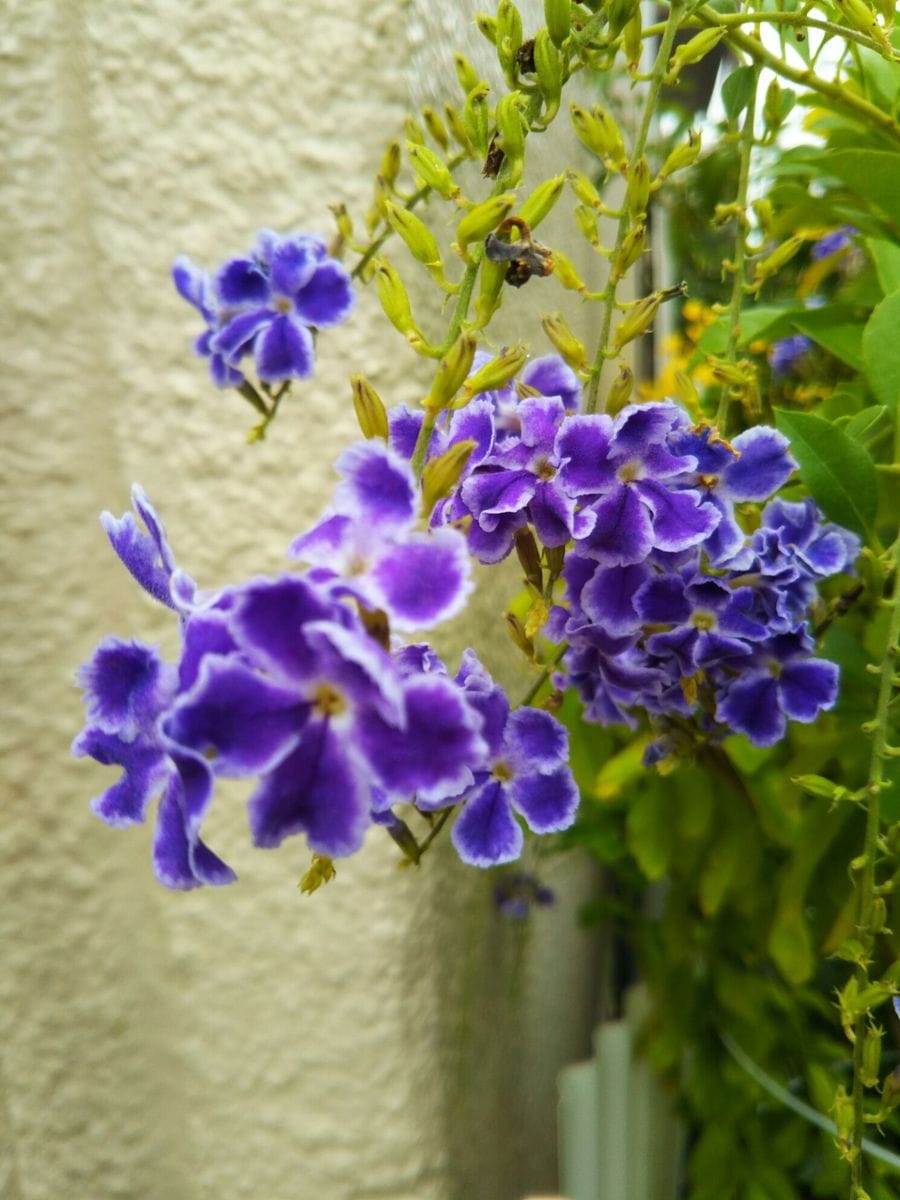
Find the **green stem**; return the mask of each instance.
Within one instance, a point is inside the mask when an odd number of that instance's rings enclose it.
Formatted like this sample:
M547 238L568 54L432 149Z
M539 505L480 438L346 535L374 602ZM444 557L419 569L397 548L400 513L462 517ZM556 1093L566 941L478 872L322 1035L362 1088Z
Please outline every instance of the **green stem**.
M734 274L729 313L729 336L726 353L727 361L733 365L736 361L741 332L741 319L745 285L746 229L746 215L752 154L754 143L754 130L759 74L758 69L754 74L741 135L739 181L736 201L737 207L737 230L732 268ZM731 401L731 386L723 384L716 422L722 433L727 433L728 418Z
M782 58L766 49L757 38L730 27L716 11L704 5L697 10L697 14L707 26L722 27L726 29L725 41L734 48L740 49L748 55L759 65L764 65L780 76L829 98L836 106L865 125L872 126L885 134L895 142L900 143L900 125L887 113L845 88L842 84L825 80L809 69L802 70L789 66Z
M656 59L650 75L640 128L634 143L627 169L630 173L643 154L648 137L658 97L667 69L675 37L679 27L682 13L682 0L673 0L660 42ZM603 307L600 334L589 381L585 407L586 413L594 413L606 406L600 404L599 397L600 376L604 363L609 355L608 346L616 300L618 281L611 270L606 287L601 294ZM631 216L624 206L619 220L611 262L614 263L631 223Z
M533 684L515 707L524 707L530 705L550 677L567 650L569 646L564 643L556 649Z
M843 26L829 21L807 16L800 12L777 12L769 10L757 12L719 14L719 24L729 27L739 27L745 24L769 24L776 27L780 25L804 29L808 28L822 31L846 41L854 42L879 54L883 53L882 47L873 39L847 26ZM659 22L642 29L643 38L660 34L665 28L665 22ZM693 16L684 21L684 27L699 27L704 23Z
M880 795L884 782L884 764L888 739L888 711L894 687L895 666L900 636L900 576L898 572L898 552L895 544L893 559L894 575L891 615L885 650L881 666L879 691L874 720L874 731L867 789L867 810L862 872L859 884L859 904L858 933L866 944L871 939L876 885L875 867L880 823ZM853 1124L851 1172L851 1196L855 1197L862 1188L862 1142L865 1123L863 1073L863 1046L866 1032L867 1014L862 1012L854 1022L853 1087ZM867 961L863 961L857 968L857 978L860 992L869 985Z

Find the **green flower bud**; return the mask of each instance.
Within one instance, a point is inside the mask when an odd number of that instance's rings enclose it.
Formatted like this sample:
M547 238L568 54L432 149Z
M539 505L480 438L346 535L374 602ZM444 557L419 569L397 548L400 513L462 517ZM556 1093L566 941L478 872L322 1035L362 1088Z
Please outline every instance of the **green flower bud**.
M554 267L553 273L564 288L584 294L587 287L575 269L570 259L558 250L554 250L552 255Z
M522 44L523 38L523 31L521 15L512 0L500 0L497 11L497 29L496 46L500 64L511 86L515 86L516 76L516 56Z
M774 211L771 201L765 198L761 198L753 201L751 206L756 216L760 229L766 238L771 237L774 226Z
M381 165L380 176L387 188L392 188L399 174L402 163L402 154L399 140L392 140L386 147Z
M872 915L871 926L872 932L877 934L884 931L887 917L887 913L886 902L882 896L878 896L873 899L872 906Z
M638 6L631 17L625 25L622 32L622 45L625 56L627 70L632 74L638 69L643 51L642 22L640 6Z
M627 366L623 364L609 388L607 400L607 412L614 416L627 403L632 391L634 379L632 370Z
M580 204L575 210L574 215L580 232L592 246L599 247L600 243L598 218L596 213L593 209Z
M668 155L658 175L655 186L674 173L692 164L697 158L701 152L702 134L689 129L688 136L688 142L675 147Z
M839 790L838 785L823 777L811 774L792 777L791 782L802 789L807 794L821 798L832 799L836 798L835 793Z
M484 329L500 306L507 267L506 262L495 262L484 257L481 262L480 271L480 291L475 303L475 329Z
M593 183L583 173L570 169L567 173L567 179L578 200L583 204L598 209L602 208L602 201Z
M571 7L570 0L544 0L544 15L550 37L556 46L560 47L569 35L571 28Z
M418 261L428 266L440 261L440 251L434 236L425 224L414 213L388 200L385 205L388 222L404 242Z
M362 374L350 376L354 408L360 428L365 438L381 438L387 442L389 429L385 406L375 390Z
M834 0L836 6L851 27L868 36L876 39L890 50L890 44L878 22L875 10L864 0Z
M607 19L611 35L616 38L631 19L635 11L639 6L639 0L608 0L606 8Z
M765 258L754 265L754 282L759 285L782 269L799 251L804 244L805 238L795 235L785 241Z
M526 127L521 112L525 100L521 93L513 92L501 98L496 107L495 119L507 166L509 185L514 186L520 182L524 168Z
M435 153L425 146L411 142L406 142L407 155L413 167L422 180L445 199L458 199L461 190L454 183L448 167Z
M642 221L632 227L626 236L613 262L612 277L614 281L620 280L641 256L646 246L646 224Z
M542 326L549 340L567 363L577 371L586 371L588 367L587 351L583 343L579 340L560 314L546 315L542 318Z
M456 231L456 250L465 257L468 244L474 241L481 241L503 221L512 209L516 201L515 193L510 192L492 197L471 209L461 218Z
M425 132L412 115L407 115L404 119L404 132L406 141L421 145L425 144Z
M556 115L559 109L563 83L563 62L546 29L541 29L534 39L534 51L535 69L545 105L544 122L549 123Z
M454 55L454 62L458 79L464 94L468 95L479 83L479 76L470 62L462 53L457 51Z
M447 129L437 112L430 105L422 108L422 116L426 129L431 137L441 148L444 153L448 152L450 143Z
M485 363L465 381L464 389L466 400L481 393L504 387L518 372L527 361L528 349L524 343L517 343Z
M537 186L531 193L523 204L518 215L533 231L553 208L557 202L563 190L565 183L565 175L561 174L545 181Z
M763 105L763 115L765 127L769 132L774 134L782 126L782 89L777 78L773 78L767 88Z
M468 156L474 153L474 147L467 132L460 113L458 109L448 103L444 104L444 114L449 131L454 140Z
M385 206L389 193L383 177L379 174L375 180L373 191L373 199L372 204L366 214L365 220L367 232L371 235L382 220L386 220Z
M629 168L626 193L626 204L630 215L635 219L642 217L646 212L649 199L651 181L649 163L645 157L641 157L633 166Z
M490 115L487 99L490 89L487 83L480 82L468 94L463 108L462 119L464 129L476 152L483 156L487 154L489 143Z
M535 649L533 639L526 633L525 628L520 619L513 612L506 612L505 617L508 632L513 642L532 662L535 658Z
M864 1086L873 1088L878 1086L880 1076L881 1046L884 1030L874 1025L869 1025L864 1038L862 1052L862 1065L861 1078Z
M475 23L481 33L491 44L496 46L497 40L497 21L495 17L482 13L478 13L475 17Z
M338 229L338 233L342 242L348 242L352 240L353 234L353 223L345 204L340 203L329 206L334 216Z
M630 308L615 332L614 347L617 352L626 344L645 333L653 323L663 298L663 293L655 292L643 298Z
M458 483L461 476L476 445L474 439L466 439L453 444L445 453L425 465L422 477L422 500L421 517L428 517L440 500L451 493Z
M397 330L407 336L411 334L420 336L419 331L412 317L410 302L404 285L394 267L386 260L380 258L376 270L375 277L378 296L385 314Z
M589 114L573 101L570 107L572 121L576 134L585 145L604 160L610 170L621 172L627 164L624 143L617 125L610 113L599 106L594 106Z
M425 408L440 410L449 405L469 375L477 344L477 338L470 334L462 334L455 342L439 365L428 396L423 404Z
M849 1148L852 1137L852 1133L854 1125L854 1108L852 1098L847 1094L846 1089L843 1085L838 1085L832 1109L832 1113L836 1128L837 1139L840 1147Z
M678 47L670 59L668 72L665 78L665 83L670 84L675 81L680 73L685 67L700 61L715 48L724 36L726 31L724 27L706 29L697 34L687 42Z

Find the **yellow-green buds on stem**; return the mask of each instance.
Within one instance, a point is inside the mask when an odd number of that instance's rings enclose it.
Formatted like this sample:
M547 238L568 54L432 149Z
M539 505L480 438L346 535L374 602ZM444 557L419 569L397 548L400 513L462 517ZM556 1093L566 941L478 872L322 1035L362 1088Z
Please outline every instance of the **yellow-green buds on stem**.
M462 217L457 227L454 248L460 255L468 261L467 248L470 243L484 240L507 216L516 202L515 193L509 192L492 197L471 209Z
M626 168L627 160L623 139L616 123L610 113L600 106L594 106L590 113L573 102L570 107L572 123L577 136L584 144L601 158L610 170L620 172Z
M687 142L675 147L668 155L652 187L654 191L667 178L674 173L693 164L701 153L702 140L701 133L689 129Z
M626 60L626 68L630 74L634 74L639 66L643 51L642 22L640 6L638 6L629 20L624 27L622 33L622 44Z
M426 519L440 500L451 493L457 484L477 443L471 438L455 443L439 457L426 463L422 475L422 501L421 516Z
M375 277L378 296L385 314L397 330L404 335L412 342L422 340L421 332L413 319L408 294L396 270L387 260L382 259L377 262Z
M542 326L549 340L567 363L577 371L583 372L588 370L588 358L586 349L559 313L552 315L545 315L542 319Z
M460 194L460 189L454 182L448 167L439 156L424 145L407 141L406 146L407 154L414 169L421 179L445 199L456 200Z
M626 208L633 220L643 217L646 212L649 200L651 179L649 164L646 157L642 157L629 167L626 192Z
M563 60L546 29L541 29L534 39L534 56L535 70L545 105L545 109L542 120L545 126L556 116L559 109L564 78Z
M387 442L388 436L388 420L384 404L372 385L360 373L351 377L351 384L354 408L360 428L365 438L381 438Z
M479 77L471 63L462 53L457 51L454 55L454 61L457 77L464 94L468 95L479 83Z
M480 273L480 290L475 302L475 311L476 319L473 325L473 329L482 329L487 325L500 305L502 297L502 290L508 265L501 261L492 261L485 257L481 260Z
M806 239L798 235L794 235L786 240L766 257L755 264L753 285L757 291L762 287L763 283L774 275L786 265L800 250Z
M633 371L624 363L610 386L607 399L606 411L614 416L627 403L632 391L634 382Z
M418 261L429 267L440 261L440 251L435 238L424 222L409 210L389 201L385 205L388 221L394 230L404 242Z
M400 171L402 163L402 153L399 141L393 140L386 146L379 174L381 179L388 188L393 188Z
M587 297L586 285L578 274L569 258L559 250L554 249L552 253L553 263L553 273L563 287L569 290L577 291L582 295Z
M834 0L836 6L851 27L877 41L888 56L893 56L893 49L884 31L878 22L875 10L864 0Z
M449 406L469 374L477 345L477 340L472 334L462 334L454 343L438 366L429 394L424 403L425 409L441 410Z
M534 189L522 205L518 215L532 230L546 217L556 204L564 188L566 176L561 174L543 182Z
M482 34L491 44L496 46L497 38L497 22L496 18L488 14L478 12L475 16L475 23L477 27Z
M526 101L522 93L516 91L505 96L497 103L495 117L500 143L504 153L507 172L507 181L510 186L515 186L521 181L524 170L526 126L522 114Z
M723 27L705 29L677 48L669 61L669 69L664 81L667 85L674 82L684 68L700 61L715 48L724 36L727 29Z
M861 1078L864 1086L873 1088L878 1086L880 1076L881 1046L884 1030L874 1025L869 1025L864 1038L862 1050L862 1067Z
M646 248L646 224L641 221L631 228L614 258L612 268L612 278L617 283L638 260Z
M650 328L662 302L684 294L686 288L682 285L652 293L638 301L628 310L624 318L616 330L614 340L614 349L617 353L626 344L645 333Z
M511 87L515 87L517 79L516 56L522 44L523 32L521 15L512 0L500 0L497 10L496 21L496 45L499 62L506 78Z
M463 404L468 402L472 397L480 393L504 387L519 371L527 361L528 349L524 343L517 343L491 359L465 380L463 395Z
M477 153L482 156L487 154L489 143L490 116L487 99L490 89L487 83L480 81L468 94L462 111L462 126L469 140Z
M436 110L429 106L425 106L422 110L422 116L425 127L429 134L445 153L449 150L450 143L447 128Z
M569 35L571 28L571 5L570 0L544 0L544 15L550 38L556 46L560 47Z
M328 856L313 854L311 865L298 884L299 890L306 894L311 894L335 877L336 871L332 859Z

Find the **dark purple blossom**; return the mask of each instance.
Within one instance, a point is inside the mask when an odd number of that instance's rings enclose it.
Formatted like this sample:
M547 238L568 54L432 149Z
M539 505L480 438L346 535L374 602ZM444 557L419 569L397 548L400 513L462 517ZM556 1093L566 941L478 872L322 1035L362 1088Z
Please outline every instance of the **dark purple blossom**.
M845 225L839 229L831 232L816 241L811 248L810 255L813 260L821 260L832 256L844 250L852 244L852 238L859 233L858 229L851 225Z
M779 378L792 374L799 363L805 359L813 348L813 342L806 335L796 334L775 341L769 349L768 360L774 375Z

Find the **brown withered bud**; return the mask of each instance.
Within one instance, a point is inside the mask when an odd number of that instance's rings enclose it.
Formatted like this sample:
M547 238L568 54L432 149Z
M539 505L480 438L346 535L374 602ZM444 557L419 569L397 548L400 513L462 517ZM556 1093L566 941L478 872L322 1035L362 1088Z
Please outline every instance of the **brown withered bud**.
M499 134L495 133L490 142L482 172L483 176L489 178L496 178L498 174L505 156L502 148L499 144Z
M519 530L515 537L515 547L518 558L523 570L526 581L539 593L543 590L543 576L540 553L531 530L526 526Z
M523 74L535 73L536 69L534 53L535 44L534 39L523 42L516 53L516 62L520 72Z
M505 279L512 287L521 287L533 276L543 277L552 273L554 265L551 251L533 239L528 225L520 217L508 217L498 228L496 234L489 235L485 241L485 255L490 261L508 263ZM506 239L513 228L519 231L519 240L513 242Z

